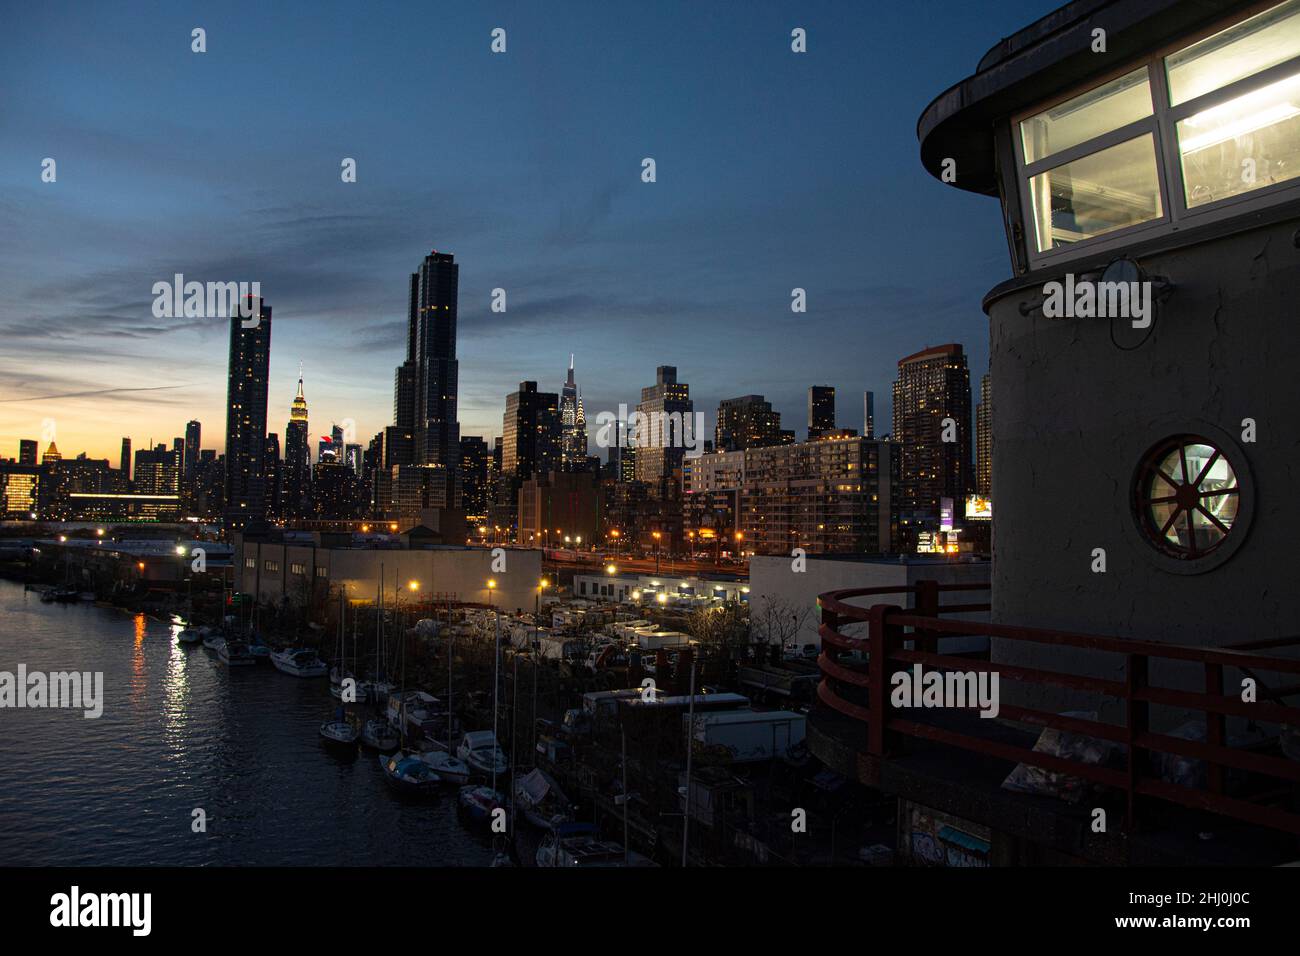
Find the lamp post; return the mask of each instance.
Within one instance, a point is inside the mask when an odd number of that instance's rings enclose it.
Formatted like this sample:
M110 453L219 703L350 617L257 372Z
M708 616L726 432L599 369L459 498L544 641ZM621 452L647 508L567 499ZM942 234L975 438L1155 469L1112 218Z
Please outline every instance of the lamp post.
M532 666L533 674L533 700L532 709L533 743L532 750L534 765L536 765L537 741L537 703L540 638L539 632L540 624L540 595L548 586L548 579L542 577L535 594L534 633Z
M655 542L656 574L657 576L660 572L660 550L661 532L657 531L652 532L652 536Z

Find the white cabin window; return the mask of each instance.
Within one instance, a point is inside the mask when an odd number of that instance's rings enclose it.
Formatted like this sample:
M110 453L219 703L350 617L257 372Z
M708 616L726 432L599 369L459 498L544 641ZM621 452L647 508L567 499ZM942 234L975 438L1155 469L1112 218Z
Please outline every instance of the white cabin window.
M1098 84L1013 118L1023 217L1027 225L1031 267L1038 267L1125 245L1144 236L1235 215L1300 195L1300 0L1291 0L1171 48Z
M1192 209L1290 180L1300 174L1300 0L1292 0L1171 54L1165 61L1171 107L1176 125L1179 159L1187 208Z

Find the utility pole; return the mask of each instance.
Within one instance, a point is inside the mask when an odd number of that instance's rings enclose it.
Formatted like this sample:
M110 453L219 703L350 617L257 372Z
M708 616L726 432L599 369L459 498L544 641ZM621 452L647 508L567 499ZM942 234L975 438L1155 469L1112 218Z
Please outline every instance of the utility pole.
M694 729L693 719L694 711L695 683L695 661L692 657L689 685L688 727L686 765L686 797L685 812L683 816L682 867L687 867L689 821L691 809L691 782Z
M621 732L622 760L622 785L624 838L623 842L624 850L624 866L629 866L629 837L628 804L627 766L626 743L626 731L625 727L620 726Z

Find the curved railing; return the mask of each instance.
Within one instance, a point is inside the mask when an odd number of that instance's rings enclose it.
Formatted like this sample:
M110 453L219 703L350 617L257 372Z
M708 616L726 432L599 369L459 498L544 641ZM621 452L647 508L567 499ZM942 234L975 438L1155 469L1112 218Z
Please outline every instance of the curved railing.
M1138 797L1152 797L1300 835L1300 814L1293 809L1295 784L1300 784L1300 761L1227 746L1226 717L1235 716L1291 727L1300 727L1300 709L1279 702L1288 695L1300 693L1300 683L1284 687L1267 685L1257 673L1300 675L1300 660L1255 653L1256 649L1300 645L1300 638L1286 638L1219 648L1189 646L967 620L944 619L943 615L988 612L989 604L940 604L942 593L988 590L988 584L942 584L927 580L911 586L836 590L819 595L821 640L819 702L837 714L863 725L861 752L885 760L900 750L902 738L924 739L999 758L1064 773L1125 792L1127 802L1126 827L1136 825ZM1124 724L1113 724L1003 703L998 716L1014 721L1062 730L1124 745L1124 769L1082 763L993 739L977 717L959 729L909 719L888 704L891 675L900 667L919 665L929 669L995 673L1001 680L1088 693L1123 701ZM939 640L980 635L1001 642L1054 646L1123 657L1124 679L1117 681L939 653ZM1183 708L1200 714L1206 724L1203 742L1150 731L1150 705ZM1151 766L1150 755L1163 752L1206 762L1207 787L1197 789L1165 781ZM1200 664L1204 673L1204 693L1151 684L1152 661ZM1251 701L1224 692L1224 670L1233 667L1257 681L1259 698ZM1246 772L1256 784L1251 797L1228 795L1225 782L1228 769ZM867 606L849 603L854 598L914 594L913 609L882 603ZM865 638L843 634L840 629L850 622L869 626ZM860 651L866 660L845 660L843 654Z

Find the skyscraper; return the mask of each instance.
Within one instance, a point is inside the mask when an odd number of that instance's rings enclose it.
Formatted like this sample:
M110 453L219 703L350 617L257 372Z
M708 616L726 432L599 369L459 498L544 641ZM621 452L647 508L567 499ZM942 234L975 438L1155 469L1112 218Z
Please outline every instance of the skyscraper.
M490 453L486 442L482 436L462 436L460 440L461 453L460 468L463 506L468 520L481 525L488 519L488 490Z
M140 449L135 452L134 461L135 489L137 494L158 495L179 495L182 461L182 452L176 448L168 449L165 444L159 443L151 449Z
M502 474L522 480L555 470L560 460L561 428L559 410L559 396L555 393L544 393L537 391L537 383L532 381L520 382L519 391L507 395L503 426Z
M192 420L187 423L184 443L183 484L187 491L192 487L198 464L201 442L201 423L196 420Z
M310 457L308 407L305 397L302 372L300 368L296 395L291 404L290 418L285 429L285 450L281 494L281 515L286 518L298 518L306 516L310 477Z
M123 437L121 442L120 465L120 469L124 476L125 480L129 483L132 476L131 466L132 458L132 443L130 437Z
M976 409L976 492L980 495L987 497L991 496L991 390L990 375L986 373L981 380L981 400Z
M938 530L941 497L952 498L954 506L963 499L970 486L971 433L970 424L971 392L966 358L959 343L925 349L898 362L898 377L893 386L893 440L899 444L899 494L896 498L902 549L913 550L920 530Z
M373 497L377 507L406 520L437 523L450 540L460 536L431 511L459 512L461 502L459 425L458 420L458 363L456 359L458 271L453 255L432 251L409 278L406 358L394 375L394 425L386 429Z
M656 371L656 384L642 389L641 400L636 410L645 417L641 435L637 437L635 472L637 480L647 483L655 495L662 495L666 490L662 484L681 468L687 437L686 431L693 429L693 404L689 396L689 384L677 382L677 369L673 366L659 366Z
M875 439L874 422L874 391L864 391L864 414L863 437L870 439Z
M456 357L458 283L458 268L452 255L433 251L426 257L412 278L411 312L408 316L408 349L414 332L417 351L417 380L415 410L415 460L417 464L442 466L449 480L453 479L458 468L460 454L457 412L458 364Z
M714 447L717 452L734 451L792 443L794 439L794 432L781 430L781 415L760 395L748 395L722 401L718 407Z
M271 308L260 299L250 296L246 305L250 318L241 318L238 308L231 319L229 347L224 499L224 523L227 531L243 529L251 522L264 520L266 514L265 453L271 324Z
M587 439L585 417L580 395L575 382L574 359L571 353L567 377L560 394L559 410L562 434L560 456L560 466L562 470L571 472L585 469L587 464Z
M18 464L25 466L34 466L38 464L38 442L34 440L20 440Z
M265 495L267 516L278 518L282 516L283 476L279 437L277 433L270 433L266 436L265 447Z
M808 391L808 440L814 440L823 432L833 431L835 427L835 390L833 386L811 386Z

